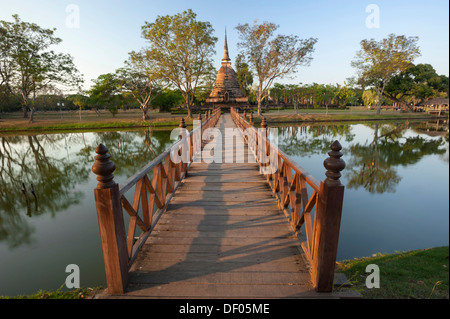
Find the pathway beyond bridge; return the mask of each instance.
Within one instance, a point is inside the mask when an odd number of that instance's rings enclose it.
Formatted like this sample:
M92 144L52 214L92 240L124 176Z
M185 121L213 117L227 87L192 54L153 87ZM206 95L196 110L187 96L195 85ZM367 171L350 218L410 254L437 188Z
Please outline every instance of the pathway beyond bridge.
M247 161L249 149L245 143L243 149L237 151L227 139L224 129L236 126L230 114L225 114L218 119L216 126L222 133L222 141L214 141L223 144L223 159L234 152L235 156L244 154L245 163L200 163L192 162L187 173L148 237L142 245L129 269L127 289L121 294L100 294L96 298L327 298L356 297L352 292L317 292L311 278L311 263L300 244L297 233L279 206L278 201L264 175L260 174L259 165L256 161ZM243 136L236 137L243 142Z

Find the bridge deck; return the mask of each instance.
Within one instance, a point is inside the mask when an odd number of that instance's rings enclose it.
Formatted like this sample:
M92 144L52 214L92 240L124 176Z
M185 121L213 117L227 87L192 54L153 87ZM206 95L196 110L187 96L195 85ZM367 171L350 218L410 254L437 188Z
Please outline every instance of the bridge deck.
M183 185L178 189L167 210L160 219L156 227L137 257L130 272L130 283L126 294L121 298L301 298L318 298L339 297L336 293L325 294L315 292L310 281L309 267L299 245L296 237L291 230L286 218L278 209L277 202L263 176L259 174L258 164L245 162L239 164L228 163L193 163ZM225 128L235 126L229 114L224 114L216 125L223 133ZM232 148L224 146L225 152L232 152ZM243 153L247 160L247 147Z

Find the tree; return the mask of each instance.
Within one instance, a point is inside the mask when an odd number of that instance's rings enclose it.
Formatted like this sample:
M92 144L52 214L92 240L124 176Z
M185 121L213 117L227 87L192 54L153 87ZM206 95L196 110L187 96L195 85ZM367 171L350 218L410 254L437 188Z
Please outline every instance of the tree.
M372 106L376 105L379 98L373 90L369 89L370 90L365 90L362 95L362 98L365 106Z
M240 88L244 93L244 94L248 96L250 92L250 87L252 86L253 82L253 76L249 69L249 65L245 62L245 58L242 54L238 54L235 61L236 73Z
M392 78L411 67L414 59L420 55L419 47L417 45L418 37L397 36L391 33L388 37L378 42L373 39L361 41L361 50L357 52L355 60L350 64L358 70L358 82L363 88L372 87L376 92L379 97L377 107L377 114L380 114L383 93L386 85Z
M167 85L163 80L161 76L156 69L155 61L147 57L145 52L137 53L134 51L130 53L130 57L125 67L117 70L116 73L117 84L120 92L125 95L130 95L137 101L142 112L142 120L145 121L149 119L148 112L151 108L151 103L162 91Z
M115 100L115 97L119 94L118 85L118 81L114 73L110 73L100 75L97 79L93 80L94 84L88 92L90 103L96 111L100 106L107 107L111 106Z
M329 85L318 85L316 91L316 100L317 102L325 104L326 110L326 115L328 115L328 105L330 105L335 98L337 93L336 88L332 85L327 84Z
M159 112L170 112L171 108L176 106L182 103L184 99L180 92L177 90L164 89L162 93L157 96L153 101L152 104L155 108L159 108Z
M212 62L212 58L215 53L214 47L217 40L213 35L214 30L209 22L197 21L195 13L191 9L175 15L158 16L154 23L146 22L142 29L143 38L147 40L149 44L146 56L155 62L155 66L159 75L168 80L171 84L179 89L184 98L188 112L188 117L192 117L191 108L193 104L196 90L198 86L205 86L211 76L211 73L216 74Z
M237 45L242 49L241 53L245 58L252 71L258 80L258 88L256 93L256 97L258 105L258 115L261 115L261 102L268 97L270 87L275 79L281 79L290 75L296 72L298 67L302 65L308 65L311 60L311 54L317 39L313 38L303 40L294 35L279 35L275 36L274 33L279 27L271 22L265 22L258 25L256 20L254 25L245 24L236 26L241 40Z
M406 70L399 74L394 76L387 84L384 93L385 96L398 103L405 104L411 100L415 101L417 99L423 102L430 98L437 97L447 97L449 88L448 83L448 77L444 75L438 75L433 67L429 64L418 64L412 66Z
M337 102L340 106L346 106L349 101L351 97L355 95L354 91L344 82L344 85L337 84L336 87L336 91L335 95Z
M33 122L34 107L34 103L30 103L31 94L35 100L37 92L44 90L59 90L76 87L83 81L74 64L71 56L67 54L57 53L49 49L51 46L59 44L62 40L55 36L55 29L46 29L42 28L36 24L21 21L18 15L13 15L14 22L0 21L0 73L1 81L12 94L20 97L24 117L28 118L28 108L31 108L30 122Z

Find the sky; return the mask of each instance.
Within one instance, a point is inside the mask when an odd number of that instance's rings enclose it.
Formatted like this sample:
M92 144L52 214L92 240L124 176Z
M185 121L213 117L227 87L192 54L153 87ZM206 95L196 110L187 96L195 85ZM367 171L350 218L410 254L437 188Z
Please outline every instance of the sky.
M103 74L112 72L121 67L131 51L137 51L146 46L146 42L141 36L141 27L147 22L153 22L158 16L173 15L191 8L197 15L197 20L210 22L218 39L214 59L216 68L219 69L223 53L224 31L226 27L229 52L232 64L239 51L237 45L239 38L236 26L240 24L269 21L279 25L277 33L287 35L296 35L303 39L313 37L318 39L310 66L301 66L292 78L275 81L280 83L305 84L313 83L334 84L343 84L347 78L355 76L357 72L350 65L360 47L361 40L368 39L381 40L391 34L420 37L418 43L422 55L413 62L431 64L439 74L449 75L449 0L443 0L338 0L270 0L225 0L221 1L209 0L30 0L0 0L0 20L12 21L12 14L18 14L23 21L36 23L44 28L56 28L56 35L63 40L54 50L72 55L75 64L84 77L86 90L92 85L92 80Z

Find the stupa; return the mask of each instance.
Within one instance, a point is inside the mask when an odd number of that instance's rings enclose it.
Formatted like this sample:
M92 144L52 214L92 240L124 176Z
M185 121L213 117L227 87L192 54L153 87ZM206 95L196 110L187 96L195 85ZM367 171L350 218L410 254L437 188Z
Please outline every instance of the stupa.
M243 93L240 88L236 73L231 65L231 60L229 56L228 49L226 31L225 29L224 54L222 59L221 66L217 74L216 80L212 91L206 101L208 103L227 104L231 107L231 104L244 103L248 103L248 98Z

